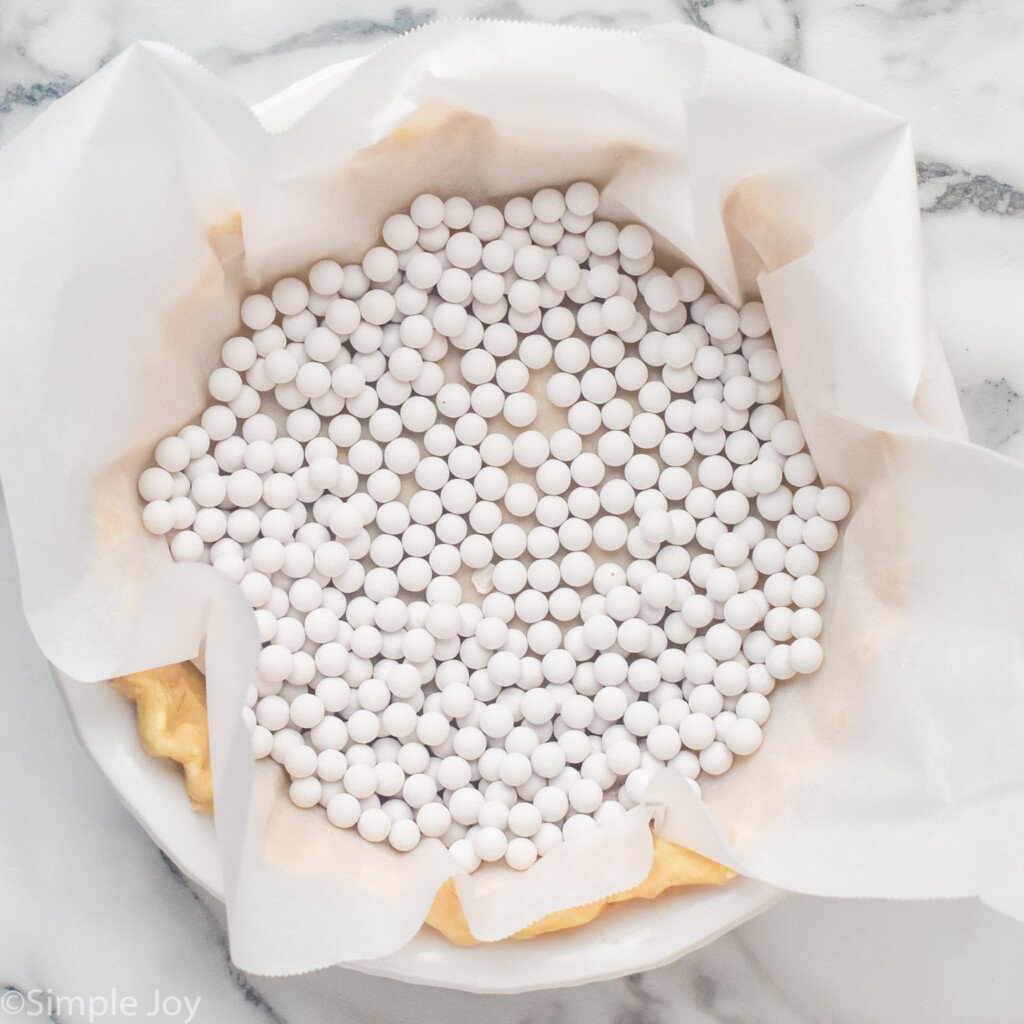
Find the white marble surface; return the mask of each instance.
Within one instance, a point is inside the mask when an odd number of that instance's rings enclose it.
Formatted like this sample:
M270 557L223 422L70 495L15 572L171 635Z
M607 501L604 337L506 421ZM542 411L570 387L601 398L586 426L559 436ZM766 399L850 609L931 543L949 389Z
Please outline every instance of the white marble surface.
M494 998L414 988L342 971L284 980L245 978L228 962L220 909L198 898L123 809L79 747L21 613L5 515L0 528L0 658L5 696L4 742L0 758L0 1020L87 1021L111 1021L145 1018L157 997L172 1000L148 1020L187 1020L173 1000L200 1001L192 1020L205 1022L424 1021L567 1022L704 1022L1008 1024L1024 1016L1024 929L973 903L838 903L795 897L673 967L572 991ZM637 3L565 0L458 0L393 8L370 0L250 0L245 5L213 0L144 5L126 0L0 0L0 144L10 139L48 104L137 38L178 44L254 103L303 75L386 42L398 32L439 16L524 17L629 28L671 19L693 23L912 118L917 142L927 265L932 304L975 441L1024 459L1024 6L1013 0L648 0ZM19 1009L20 992L36 996Z

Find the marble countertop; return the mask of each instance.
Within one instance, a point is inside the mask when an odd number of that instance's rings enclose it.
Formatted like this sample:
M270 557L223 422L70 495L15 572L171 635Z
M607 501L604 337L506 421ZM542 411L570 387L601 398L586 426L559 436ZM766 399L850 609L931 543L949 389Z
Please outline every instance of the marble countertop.
M229 963L220 907L207 902L177 873L119 803L79 746L21 612L6 515L0 505L0 660L4 668L5 740L0 757L0 1021L88 1021L88 997L117 1002L119 1011L94 1001L91 1019L218 1022L413 1021L565 1022L849 1024L1008 1024L1024 1015L1024 928L971 901L933 903L831 902L795 896L674 966L612 982L559 992L491 998L401 985L340 970L292 979L246 978ZM13 137L44 108L137 38L177 44L212 69L249 102L257 102L304 75L387 42L395 34L441 16L539 19L634 28L668 20L689 22L906 116L914 122L930 301L974 441L1024 459L1024 6L1008 0L646 0L632 3L564 0L462 0L394 7L368 0L258 0L141 4L115 0L6 0L0 6L0 145Z

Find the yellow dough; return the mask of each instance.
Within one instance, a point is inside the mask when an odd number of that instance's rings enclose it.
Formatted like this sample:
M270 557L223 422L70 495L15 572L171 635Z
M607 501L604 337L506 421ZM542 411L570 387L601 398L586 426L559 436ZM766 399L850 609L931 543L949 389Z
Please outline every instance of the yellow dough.
M183 769L186 789L195 807L208 812L212 811L212 777L210 767L208 725L206 715L205 681L201 672L191 663L186 662L114 679L112 683L121 694L135 701L140 734L144 748L153 756L169 758L179 763Z
M121 694L135 701L142 743L149 754L173 759L183 767L187 791L197 809L212 812L212 791L204 677L190 662L116 678L112 683ZM599 916L609 905L636 899L654 899L670 887L689 885L721 885L736 876L733 871L694 852L655 836L652 868L646 879L636 887L591 903L553 913L514 935L517 940L580 926ZM464 946L479 944L469 930L453 881L449 879L438 891L425 922L454 944Z
M648 876L636 887L584 905L554 912L515 934L514 939L528 939L544 934L578 927L596 919L609 905L636 899L654 899L670 887L689 885L721 885L735 877L735 872L694 852L654 836L654 859ZM461 946L479 945L469 930L453 881L449 878L439 890L425 922L440 932L452 943Z

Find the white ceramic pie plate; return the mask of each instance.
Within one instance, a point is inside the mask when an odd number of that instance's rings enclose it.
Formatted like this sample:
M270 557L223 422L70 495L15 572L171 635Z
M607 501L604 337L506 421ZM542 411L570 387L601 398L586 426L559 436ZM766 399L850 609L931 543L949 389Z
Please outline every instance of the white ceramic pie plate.
M604 980L664 965L706 944L759 913L781 898L779 890L741 877L723 887L669 891L654 901L639 901L612 909L585 927L524 942L510 941L465 949L456 947L425 927L406 948L384 958L351 964L351 969L403 981L484 993L513 993ZM133 706L105 684L82 684L54 671L81 740L131 813L182 872L217 898L222 898L223 884L211 817L193 812L175 765L148 756L140 745ZM257 115L271 132L286 128L359 61L333 66L301 81L256 108Z

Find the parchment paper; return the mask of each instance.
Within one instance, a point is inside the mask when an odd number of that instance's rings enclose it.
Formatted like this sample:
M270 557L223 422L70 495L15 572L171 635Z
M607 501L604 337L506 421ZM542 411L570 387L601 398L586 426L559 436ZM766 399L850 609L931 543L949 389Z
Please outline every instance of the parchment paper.
M763 292L784 366L788 394L824 479L850 489L855 510L826 569L825 666L815 677L779 686L763 750L723 778L704 782L705 804L669 769L654 778L646 804L588 839L568 843L523 875L493 867L457 881L471 927L480 939L502 938L549 912L635 885L649 870L648 819L664 834L778 887L830 896L950 897L978 894L994 907L1024 919L1024 761L1018 735L1024 709L1024 556L1019 538L1024 489L1022 466L968 444L952 383L924 305L911 132L902 120L703 34L674 25L636 34L497 23L440 23L402 37L334 84L294 126L270 136L246 106L191 60L162 45L135 45L50 109L0 153L0 345L0 460L29 622L46 656L75 679L95 680L196 656L205 635L218 839L225 873L232 957L246 971L281 975L389 953L415 935L439 883L459 870L440 844L429 840L405 857L366 843L289 804L277 765L253 765L238 712L259 647L250 610L238 590L208 566L172 566L165 542L143 531L135 483L156 442L201 412L205 377L237 324L239 297L328 255L349 262L375 242L378 224L424 189L483 200L586 177L607 189L603 216L639 218L656 228L662 262L693 261L731 302Z

